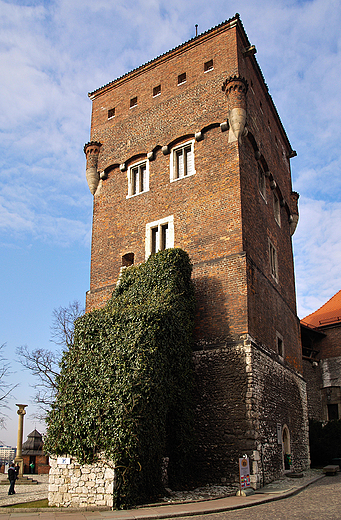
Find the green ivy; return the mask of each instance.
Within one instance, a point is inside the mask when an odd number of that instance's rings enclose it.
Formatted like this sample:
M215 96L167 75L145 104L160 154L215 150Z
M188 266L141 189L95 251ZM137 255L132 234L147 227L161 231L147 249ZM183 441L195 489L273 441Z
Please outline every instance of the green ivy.
M97 454L104 451L107 457L114 461L116 468L116 480L114 494L114 504L116 508L127 507L154 498L162 492L161 465L163 456L169 456L168 475L172 486L181 485L186 478L193 442L193 407L192 394L193 382L192 345L195 302L191 275L192 267L187 253L179 249L168 249L151 256L144 264L130 267L124 270L119 284L105 308L86 314L75 322L74 345L63 355L58 383L57 398L48 416L48 430L44 448L55 455L69 454L76 457L82 463L94 463Z

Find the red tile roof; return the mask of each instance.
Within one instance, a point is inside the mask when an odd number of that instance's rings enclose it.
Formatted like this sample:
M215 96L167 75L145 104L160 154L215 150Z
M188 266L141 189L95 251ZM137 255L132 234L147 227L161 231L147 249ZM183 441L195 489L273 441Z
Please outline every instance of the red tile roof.
M301 324L311 327L322 327L336 323L341 321L341 289L327 302L317 310L313 313L307 316L301 320Z

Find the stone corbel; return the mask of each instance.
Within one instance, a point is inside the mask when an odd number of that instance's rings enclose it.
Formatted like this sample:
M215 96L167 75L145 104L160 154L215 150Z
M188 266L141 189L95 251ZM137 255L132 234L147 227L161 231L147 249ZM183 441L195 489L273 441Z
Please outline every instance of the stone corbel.
M244 48L243 53L245 57L249 57L255 55L257 52L256 47L254 45L250 45L249 47Z
M223 121L225 122L220 123L220 128L222 132L228 131L229 129L229 125L228 121Z
M240 141L241 137L247 134L246 125L246 117L247 113L246 108L246 95L248 88L247 80L238 75L239 76L231 76L225 80L222 89L226 95L228 103L228 117L230 129L229 132L229 142Z
M97 170L98 158L100 150L102 145L100 142L92 141L84 145L84 154L85 152L87 162L86 167L86 177L90 191L94 195L97 189L99 183L100 177L99 173Z

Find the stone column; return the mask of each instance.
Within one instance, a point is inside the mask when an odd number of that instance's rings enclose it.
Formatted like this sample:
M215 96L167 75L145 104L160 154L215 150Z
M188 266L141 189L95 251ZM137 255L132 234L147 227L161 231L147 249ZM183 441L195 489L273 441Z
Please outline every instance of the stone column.
M238 75L239 76L231 76L224 81L222 88L226 95L228 103L228 116L230 129L229 134L229 142L240 140L241 136L246 134L246 130L245 128L247 111L246 110L246 95L248 88L248 84L245 79Z
M14 462L19 464L19 476L23 476L23 463L22 452L23 430L23 418L26 413L25 408L28 405L20 404L16 404L19 408L20 409L16 412L19 416L18 425L17 449L16 456Z
M100 151L101 143L92 141L84 145L84 152L86 156L87 161L86 170L86 176L89 188L93 196L94 195L98 186L100 178L97 170L98 156Z

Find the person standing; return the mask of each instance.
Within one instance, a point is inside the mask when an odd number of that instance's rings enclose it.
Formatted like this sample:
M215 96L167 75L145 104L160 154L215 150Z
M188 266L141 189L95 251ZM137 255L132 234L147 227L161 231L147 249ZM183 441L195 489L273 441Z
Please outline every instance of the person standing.
M8 470L8 478L10 482L10 486L9 488L8 495L10 495L15 494L15 490L14 490L16 478L16 473L14 465L12 462Z

